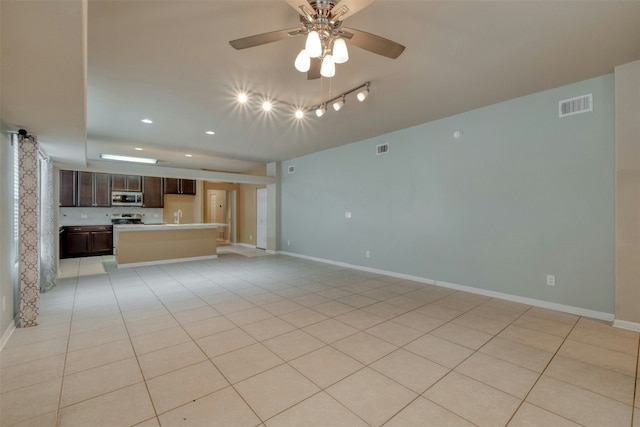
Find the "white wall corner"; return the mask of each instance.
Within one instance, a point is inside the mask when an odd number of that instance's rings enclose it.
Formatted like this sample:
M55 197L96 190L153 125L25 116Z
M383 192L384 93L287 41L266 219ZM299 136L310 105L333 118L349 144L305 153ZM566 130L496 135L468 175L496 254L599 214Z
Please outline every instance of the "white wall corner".
M640 323L631 322L617 319L616 318L613 322L613 326L617 328L640 332Z
M0 352L1 352L6 344L9 340L16 328L17 320L17 315L5 331L0 338Z

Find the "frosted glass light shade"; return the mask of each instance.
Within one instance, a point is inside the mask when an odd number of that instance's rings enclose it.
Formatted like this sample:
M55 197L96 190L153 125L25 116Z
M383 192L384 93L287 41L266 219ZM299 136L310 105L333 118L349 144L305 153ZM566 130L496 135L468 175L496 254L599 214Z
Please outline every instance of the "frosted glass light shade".
M307 72L310 68L310 57L307 53L305 49L302 49L295 59L294 65L297 70L301 72Z
M335 76L335 63L332 55L326 55L323 60L322 63L320 72L321 76L325 77L330 78Z
M333 52L332 50L334 61L335 63L340 64L347 62L349 58L347 47L345 40L341 38L339 38L334 41L333 48Z
M305 49L310 58L318 58L322 53L322 46L319 34L317 31L311 31L307 36L305 47Z
M358 101L362 102L363 101L366 99L369 93L369 91L368 87L365 87L364 89L357 93L356 98L357 96Z
M315 110L315 113L317 117L321 117L326 113L327 109L326 110L326 105L323 104Z

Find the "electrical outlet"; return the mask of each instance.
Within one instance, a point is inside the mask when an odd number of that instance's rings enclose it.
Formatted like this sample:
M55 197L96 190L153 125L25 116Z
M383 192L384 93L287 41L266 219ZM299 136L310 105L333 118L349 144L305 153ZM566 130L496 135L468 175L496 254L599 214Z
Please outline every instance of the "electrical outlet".
M555 286L555 276L553 275L547 275L546 278L546 284L549 286Z
M87 215L86 214L82 214L80 215L81 219L86 219L87 217Z
M250 241L254 240L253 239L253 237L251 234L250 236Z
M365 257L368 258L370 258L371 254L370 255L370 251L367 250L365 253Z
M352 215L351 212L345 212L345 218L350 219Z
M290 246L290 240L287 240L287 246Z
M6 296L3 296L2 299L2 311L5 311L6 309Z

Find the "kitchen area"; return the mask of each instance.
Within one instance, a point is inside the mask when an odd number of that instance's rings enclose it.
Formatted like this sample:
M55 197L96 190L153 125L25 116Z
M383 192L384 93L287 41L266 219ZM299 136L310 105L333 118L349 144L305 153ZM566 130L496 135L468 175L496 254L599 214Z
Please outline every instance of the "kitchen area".
M217 229L229 225L224 223L201 223L201 198L196 196L201 185L197 180L64 170L59 170L59 259L106 256L113 256L117 267L139 266L167 262L213 258L217 257L216 241Z

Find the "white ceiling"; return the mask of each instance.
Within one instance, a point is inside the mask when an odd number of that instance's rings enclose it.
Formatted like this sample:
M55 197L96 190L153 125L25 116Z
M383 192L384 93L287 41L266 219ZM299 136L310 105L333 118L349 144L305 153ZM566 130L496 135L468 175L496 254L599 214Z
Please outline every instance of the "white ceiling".
M338 65L335 78L309 81L293 68L293 61L305 40L298 37L237 52L227 41L259 33L298 26L297 12L283 1L166 0L162 1L76 0L2 0L2 118L10 127L23 127L38 136L46 152L57 160L79 165L98 159L101 152L141 156L133 147L143 147L142 155L159 158L168 167L244 172L268 162L285 160L452 115L505 100L612 72L615 66L640 59L640 1L425 1L379 0L345 20L345 25L389 38L407 47L396 61L351 47L349 63ZM310 113L301 123L292 118L291 108L279 102L309 107L370 80L372 93L364 103L358 103L352 95L339 113L331 110L321 119ZM233 97L242 88L276 101L272 113L264 114L255 103L239 108ZM152 126L141 123L141 118L152 118ZM87 78L85 93L85 33ZM205 130L215 130L214 136L205 135Z

